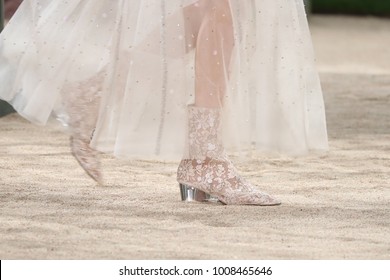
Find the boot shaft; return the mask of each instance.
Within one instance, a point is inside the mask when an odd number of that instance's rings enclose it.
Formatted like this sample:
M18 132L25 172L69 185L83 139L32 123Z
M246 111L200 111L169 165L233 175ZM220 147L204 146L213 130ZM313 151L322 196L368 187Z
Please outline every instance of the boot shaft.
M225 153L223 146L221 134L222 134L221 123L221 110L216 108L205 108L193 106L188 106L188 139L189 159L205 160L207 158L216 159L220 159L224 157Z

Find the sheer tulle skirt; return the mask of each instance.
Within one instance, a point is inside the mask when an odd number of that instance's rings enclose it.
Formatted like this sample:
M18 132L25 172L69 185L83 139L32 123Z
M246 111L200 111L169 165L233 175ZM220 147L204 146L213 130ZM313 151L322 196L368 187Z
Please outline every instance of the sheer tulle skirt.
M216 24L200 37L200 31L218 0L117 0L72 0L64 1L42 0L25 0L0 37L0 98L10 102L21 115L38 124L45 124L51 116L68 126L70 122L70 114L80 113L80 121L88 121L95 125L91 145L96 149L119 157L179 159L187 149L187 106L195 102L195 96L201 88L195 83L215 85L215 91L202 92L204 98L222 109L223 142L229 151L268 151L291 154L303 154L311 150L327 150L326 122L321 87L315 67L311 40L302 0L221 0L228 4L229 10L218 15L231 18L231 29ZM208 61L213 61L224 66L223 87L213 79ZM211 56L203 63L195 64L198 52ZM195 78L195 67L203 74Z

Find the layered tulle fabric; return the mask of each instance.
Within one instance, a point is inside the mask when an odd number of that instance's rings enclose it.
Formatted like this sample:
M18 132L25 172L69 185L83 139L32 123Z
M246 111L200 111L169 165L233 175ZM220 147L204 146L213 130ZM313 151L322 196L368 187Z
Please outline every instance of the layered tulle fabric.
M314 62L311 40L302 0L229 0L173 0L66 0L25 0L0 37L0 98L10 102L21 115L36 123L45 124L51 116L69 125L69 114L80 114L79 121L87 120L95 125L91 145L100 151L112 153L118 157L155 158L180 158L187 149L187 106L193 103L203 84L215 85L216 91L202 92L204 99L210 98L210 104L221 108L223 141L229 151L270 151L292 154L303 154L311 150L327 150L327 137L323 97ZM223 88L215 79L207 61L215 61L223 66ZM205 21L210 19L210 11L222 2L226 4L218 15L223 18L213 18L207 32ZM220 25L225 19L233 21L230 29ZM197 66L195 57L205 55L206 59Z

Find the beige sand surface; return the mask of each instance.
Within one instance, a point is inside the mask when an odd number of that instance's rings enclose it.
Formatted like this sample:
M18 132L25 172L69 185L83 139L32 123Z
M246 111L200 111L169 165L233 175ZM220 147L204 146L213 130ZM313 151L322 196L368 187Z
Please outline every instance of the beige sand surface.
M103 161L107 186L99 188L86 176L69 153L67 136L55 129L35 126L14 115L0 119L0 259L243 259L390 259L390 63L390 20L363 18L316 17L311 18L313 34L326 101L331 151L325 156L312 155L302 158L256 158L239 165L242 174L265 190L278 196L284 203L279 207L228 206L203 204L188 204L180 202L175 176L176 163L138 162L121 161L105 156Z

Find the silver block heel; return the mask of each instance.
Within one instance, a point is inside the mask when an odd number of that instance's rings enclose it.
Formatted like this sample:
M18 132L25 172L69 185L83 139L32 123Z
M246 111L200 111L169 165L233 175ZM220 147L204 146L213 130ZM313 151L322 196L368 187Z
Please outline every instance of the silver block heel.
M202 191L190 186L183 184L179 184L180 188L181 196L182 201L191 202L218 202L220 201L216 198Z

